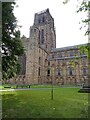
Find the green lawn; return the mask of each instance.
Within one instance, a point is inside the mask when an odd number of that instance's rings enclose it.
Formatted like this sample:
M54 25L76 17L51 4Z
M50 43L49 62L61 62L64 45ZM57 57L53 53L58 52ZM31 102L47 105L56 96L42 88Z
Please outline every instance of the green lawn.
M88 117L88 110L87 112L88 106L88 94L86 93L78 93L79 88L56 88L58 89L54 89L54 98L55 99L51 100L51 90L26 90L20 91L2 92L2 107L3 107L2 111L3 115L2 113L3 118L84 118Z

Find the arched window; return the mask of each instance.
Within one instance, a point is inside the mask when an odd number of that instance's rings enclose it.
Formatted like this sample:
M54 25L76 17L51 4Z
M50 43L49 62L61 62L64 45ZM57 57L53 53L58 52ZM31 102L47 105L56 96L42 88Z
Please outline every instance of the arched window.
M50 76L50 69L48 69L47 74L47 76Z
M39 64L41 64L41 57L39 57Z
M71 67L69 67L68 70L68 75L71 76L73 75L73 72Z
M41 33L42 45L44 42L44 30L42 29Z
M42 22L45 22L45 17L43 15Z
M48 66L50 66L50 62L48 62Z
M39 66L38 72L38 76L40 76L40 68Z
M58 68L58 76L60 76L60 68Z
M69 74L72 75L72 69L70 68Z
M40 44L40 31L39 29L38 38L38 44Z

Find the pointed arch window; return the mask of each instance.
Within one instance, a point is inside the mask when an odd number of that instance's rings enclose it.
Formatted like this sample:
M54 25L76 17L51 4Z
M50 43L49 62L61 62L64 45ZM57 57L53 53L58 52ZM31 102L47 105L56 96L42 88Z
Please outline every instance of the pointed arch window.
M60 76L60 68L58 68L58 76Z
M47 76L50 76L50 69L48 69L47 74Z
M48 66L50 66L50 60L48 63Z
M40 68L39 66L38 72L38 76L40 76Z
M73 72L71 67L69 67L68 70L68 75L71 76L73 75Z
M42 45L44 42L44 30L42 29L41 33Z
M40 31L39 29L38 38L38 44L40 44Z
M45 17L43 15L42 22L45 22Z
M69 75L72 75L72 69L70 67Z

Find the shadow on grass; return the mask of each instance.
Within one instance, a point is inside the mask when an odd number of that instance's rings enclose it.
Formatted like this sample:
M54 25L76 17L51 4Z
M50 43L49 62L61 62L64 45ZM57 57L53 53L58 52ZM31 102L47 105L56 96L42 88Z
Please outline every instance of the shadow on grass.
M39 120L40 117L40 120L43 116L44 118L44 119L48 117L51 118L51 117L50 117L52 113L52 118L53 116L54 118L53 113L55 111L50 111L49 110L50 114L49 116L48 109L47 110L48 106L47 107L47 108L40 106L39 106L36 104L28 104L31 102L27 100L29 99L23 96L25 95L22 96L16 93L17 94L13 94L13 91L11 94L11 92L7 94L7 91L5 95L4 93L2 96L2 114L3 120L6 119L10 119L14 120L12 119L17 119L17 120L21 118L23 119L27 118L25 119L31 118L29 119L35 118ZM59 116L63 118L63 116L61 115Z
M24 105L24 103L22 103L18 95L16 94L12 94L11 92L7 94L3 94L2 97L2 116L3 120L5 118L11 118L18 117L18 108Z

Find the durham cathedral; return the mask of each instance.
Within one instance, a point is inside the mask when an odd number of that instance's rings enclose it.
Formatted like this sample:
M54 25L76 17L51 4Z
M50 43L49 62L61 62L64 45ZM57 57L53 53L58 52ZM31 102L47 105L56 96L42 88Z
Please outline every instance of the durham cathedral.
M80 49L80 47L81 45L72 46L59 48L56 48L56 34L54 24L54 19L51 15L48 8L45 10L38 13L35 13L34 19L34 23L33 24L30 28L30 34L29 38L24 37L23 35L22 40L24 46L25 52L25 54L19 58L19 60L21 64L22 69L20 74L16 76L13 80L16 84L49 84L54 83L52 84L69 85L82 85L83 83L87 83L88 61L87 57L83 51L81 54ZM82 44L85 45L87 44Z

